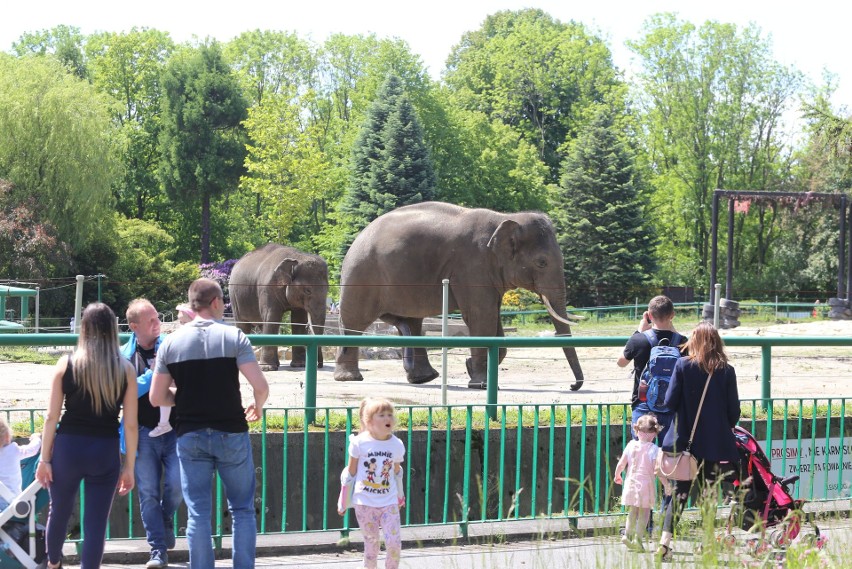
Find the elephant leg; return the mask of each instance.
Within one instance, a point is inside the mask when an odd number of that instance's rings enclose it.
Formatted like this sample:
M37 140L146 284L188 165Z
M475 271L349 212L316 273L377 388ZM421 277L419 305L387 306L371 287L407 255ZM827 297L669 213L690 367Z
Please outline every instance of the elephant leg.
M291 309L291 331L292 335L308 334L309 332L307 311L303 309ZM292 358L290 363L290 367L297 368L304 368L306 365L306 350L305 346L292 346ZM317 362L317 367L322 368L324 364L322 350L318 347Z
M283 310L279 309L268 309L263 314L262 333L266 335L278 335L280 331L280 324L283 314ZM278 346L264 346L261 350L260 366L263 371L276 371L280 368L280 363L278 355Z
M485 389L487 385L487 362L488 348L471 348L471 357L466 360L466 367L470 380L467 387L474 389ZM496 318L492 317L478 320L473 317L464 319L472 336L489 336L504 337L504 332L499 317L499 311L496 311ZM500 348L498 352L498 363L504 360L506 353L506 348Z
M439 374L431 365L428 359L426 349L421 347L407 347L403 349L403 362L408 382L414 384L421 384L431 381L436 378ZM413 318L400 318L393 321L388 321L396 326L401 336L422 336L422 325L423 319Z
M291 310L291 334L296 335L302 335L307 333L307 311L295 308ZM306 350L304 346L293 345L292 348L292 358L289 366L295 368L304 368L306 364Z
M336 381L362 381L363 377L359 369L359 362L360 348L351 346L342 346L337 349L335 368L333 376ZM362 335L364 330L371 324L373 320L365 321L358 321L351 318L343 319L345 315L341 314L340 327L344 335Z

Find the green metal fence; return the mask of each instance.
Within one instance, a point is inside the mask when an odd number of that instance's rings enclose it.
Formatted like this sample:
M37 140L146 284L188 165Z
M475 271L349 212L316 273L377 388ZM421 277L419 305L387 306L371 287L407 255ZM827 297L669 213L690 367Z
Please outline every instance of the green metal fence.
M465 535L470 524L540 518L563 519L574 525L582 518L621 515L620 488L612 483L614 466L630 434L630 407L624 404L547 404L497 405L496 420L489 420L489 405L398 406L398 435L405 444L404 483L408 503L401 517L405 526L458 526ZM326 407L314 409L315 423L305 423L305 408L267 408L252 436L258 473L258 527L262 534L321 531L348 533L354 520L351 513L341 517L335 512L340 473L346 462L348 435L358 430L356 407ZM848 398L774 399L764 409L764 399L743 400L741 425L757 436L767 455L774 458L773 471L782 477L794 472L803 476L793 487L794 496L810 501L849 500L852 477L852 433L846 417ZM136 497L116 498L109 530L109 539L144 538ZM42 409L1 409L1 413L19 430L34 430L42 423ZM223 489L216 488L214 530L217 541L231 532ZM179 512L176 522L182 536L185 525L185 512Z
M488 347L489 392L486 405L399 406L399 435L406 445L405 484L408 501L402 520L408 526L458 525L465 533L469 524L544 517L567 519L571 523L588 516L620 515L619 488L612 484L612 471L629 435L629 404L568 403L505 405L497 403L497 355L499 347L623 347L625 337L475 338L406 338L394 336L249 336L255 345L307 345L306 394L304 407L265 409L262 421L253 427L256 462L259 468L258 523L262 533L322 531L348 532L352 520L349 514L341 518L335 513L340 471L346 459L347 436L357 429L357 409L316 407L316 349L318 345L461 347ZM784 476L794 471L803 477L794 487L795 496L814 501L849 498L852 476L846 398L771 399L772 346L851 346L852 338L727 337L727 346L761 346L763 391L760 399L743 401L743 426L755 434ZM109 531L110 539L144 537L135 497L117 498ZM0 345L74 345L78 336L73 334L0 334ZM42 409L0 409L19 432L41 428ZM219 541L230 532L223 492L217 487L214 531ZM184 528L185 512L180 511L176 528Z

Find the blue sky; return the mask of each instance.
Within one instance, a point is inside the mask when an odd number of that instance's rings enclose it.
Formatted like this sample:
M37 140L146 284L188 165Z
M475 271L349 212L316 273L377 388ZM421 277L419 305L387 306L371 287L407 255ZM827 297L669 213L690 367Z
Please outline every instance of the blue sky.
M300 36L320 42L330 33L375 33L381 37L397 37L406 40L437 78L452 47L465 31L477 29L487 15L502 9L540 8L562 21L574 20L585 23L610 43L616 65L625 70L630 70L630 53L624 46L624 40L638 38L644 20L652 13L674 10L683 19L699 24L709 19L744 26L753 21L772 39L776 58L782 63L796 66L816 83L821 83L823 70L836 74L839 85L833 104L852 108L852 58L846 41L852 6L840 1L814 0L805 3L786 0L716 0L712 2L687 0L434 0L416 3L404 0L324 0L309 2L302 0L244 0L224 2L217 0L150 0L140 3L93 0L45 0L35 3L0 0L0 50L7 50L22 33L65 24L78 26L85 35L97 31L126 31L133 27L151 27L170 32L176 42L209 35L225 42L244 31L257 28L295 31Z

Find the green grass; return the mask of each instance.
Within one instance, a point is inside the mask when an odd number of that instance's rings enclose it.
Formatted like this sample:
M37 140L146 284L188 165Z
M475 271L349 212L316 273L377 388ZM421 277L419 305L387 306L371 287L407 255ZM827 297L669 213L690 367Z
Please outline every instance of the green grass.
M55 364L58 359L56 355L38 351L35 348L25 347L5 346L0 349L0 361L6 361L20 363L26 363L47 364L51 365Z
M505 418L502 404L497 407L497 420L489 422L489 429L500 429L505 420L506 429L516 429L520 423L525 429L535 426L536 408L538 412L538 427L545 428L551 425L559 427L603 424L617 427L625 423L625 413L630 413L629 404L595 404L555 405L537 405L506 405ZM436 430L463 430L467 427L468 414L466 406L446 408L435 406L431 411L427 408L411 408L397 406L397 429L403 431L410 427L415 430L431 429ZM315 422L308 427L312 431L344 431L349 420L351 430L356 433L359 429L357 410L353 408L350 415L343 409L317 409ZM304 430L304 417L300 408L287 410L270 408L266 411L266 427L268 432L282 432L285 427L285 416L288 431ZM828 404L803 404L801 410L795 400L791 400L786 415L788 420L798 419L800 415L806 420L828 417ZM769 412L759 403L746 402L741 405L741 420L765 420ZM472 430L484 430L486 422L486 412L481 405L471 413L470 419ZM772 406L773 419L784 419L784 406L777 403ZM840 417L840 404L832 404L831 417ZM258 422L251 424L252 431L260 432L262 423Z

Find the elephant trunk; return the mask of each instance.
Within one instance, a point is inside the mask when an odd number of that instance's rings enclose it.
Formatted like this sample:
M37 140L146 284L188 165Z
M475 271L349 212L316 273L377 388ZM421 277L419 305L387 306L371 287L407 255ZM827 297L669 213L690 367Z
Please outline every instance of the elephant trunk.
M565 307L565 300L564 295L557 294L555 298L555 308L543 293L541 297L549 313L552 318L557 335L564 336L571 336L570 324ZM575 378L575 383L570 385L570 390L575 391L580 389L584 382L584 378L576 351L575 347L564 347L563 351Z

